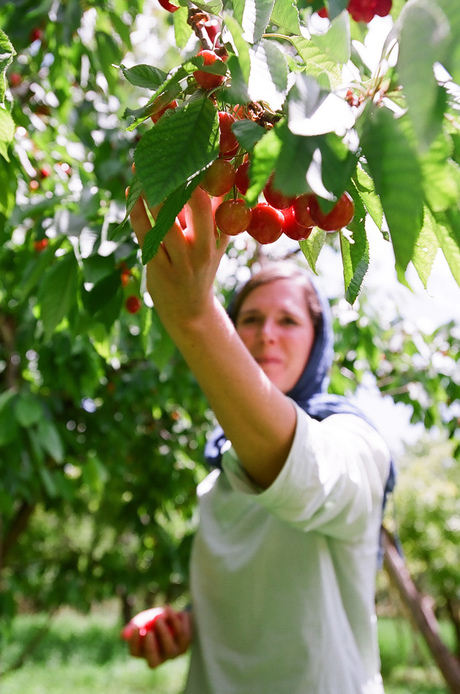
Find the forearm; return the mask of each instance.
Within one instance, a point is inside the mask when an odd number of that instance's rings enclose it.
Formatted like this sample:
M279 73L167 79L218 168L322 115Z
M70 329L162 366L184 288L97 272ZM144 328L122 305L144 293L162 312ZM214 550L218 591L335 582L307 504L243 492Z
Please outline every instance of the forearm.
M236 451L242 464L252 479L263 488L271 484L282 468L291 447L296 425L296 411L290 400L273 385L251 356L241 341L230 319L217 299L212 299L198 318L182 323L175 321L173 316L163 319L165 326L196 378L217 418Z

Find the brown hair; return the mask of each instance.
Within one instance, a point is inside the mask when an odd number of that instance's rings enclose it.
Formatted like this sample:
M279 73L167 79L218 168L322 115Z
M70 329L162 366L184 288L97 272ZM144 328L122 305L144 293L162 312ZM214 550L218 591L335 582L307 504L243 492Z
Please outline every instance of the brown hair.
M229 314L235 324L242 306L245 300L252 291L259 287L281 279L291 279L295 281L303 288L304 292L306 307L315 328L316 329L322 317L322 313L320 301L316 292L305 270L295 264L284 261L268 264L254 274L243 286L238 292L231 303L229 309Z

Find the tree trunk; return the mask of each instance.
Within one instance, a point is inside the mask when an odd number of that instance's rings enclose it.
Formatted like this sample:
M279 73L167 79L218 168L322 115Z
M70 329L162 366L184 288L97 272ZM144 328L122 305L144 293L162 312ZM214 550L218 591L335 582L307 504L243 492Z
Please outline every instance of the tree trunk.
M384 565L392 583L396 588L403 603L408 610L414 624L422 635L434 659L443 675L452 694L460 694L460 663L446 646L439 636L439 626L431 606L431 599L419 591L412 580L406 565L398 551L393 538L384 527L383 531L384 555Z

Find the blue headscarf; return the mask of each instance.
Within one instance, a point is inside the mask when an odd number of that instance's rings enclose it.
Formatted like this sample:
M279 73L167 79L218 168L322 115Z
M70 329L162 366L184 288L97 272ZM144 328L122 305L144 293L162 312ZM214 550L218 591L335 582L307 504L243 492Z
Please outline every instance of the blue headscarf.
M332 326L332 318L328 300L322 293L313 279L309 277L320 303L321 309L321 317L316 330L315 339L306 365L300 377L295 385L286 395L296 402L305 412L313 418L320 421L333 414L345 413L357 415L373 426L361 410L352 403L348 398L328 393L329 377L329 371L332 365L334 353L334 340ZM221 467L222 452L227 440L222 428L218 425L211 434L205 448L205 459L210 467ZM383 506L385 506L388 494L393 490L395 484L396 472L393 460L391 460L389 476L384 491ZM229 315L233 318L232 314L233 300L229 308Z

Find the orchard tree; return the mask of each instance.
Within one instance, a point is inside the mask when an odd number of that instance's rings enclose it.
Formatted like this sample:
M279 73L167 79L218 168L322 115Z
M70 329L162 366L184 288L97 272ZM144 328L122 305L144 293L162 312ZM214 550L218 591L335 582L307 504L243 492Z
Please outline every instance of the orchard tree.
M460 9L456 0L402 0L275 1L148 4L142 1L18 0L1 4L0 59L0 585L2 628L24 598L47 610L64 603L87 609L92 601L119 594L127 612L134 595L180 594L186 590L189 543L194 524L194 488L204 472L200 452L212 418L197 387L164 331L144 292L143 268L197 184L217 198L216 220L220 230L236 236L226 255L232 272L218 289L224 299L237 282L239 268L270 254L283 235L298 241L298 250L315 272L324 244L337 246L343 260L344 297L357 308L357 320L337 323L338 347L332 382L338 393L353 390L365 370L372 372L380 389L413 406L414 420L447 428L453 440L458 429L452 404L458 397L458 382L432 370L431 355L457 365L458 346L449 327L433 336L411 334L401 322L386 327L363 316L362 284L369 267L368 221L372 219L393 249L399 281L412 261L425 285L437 252L443 253L456 280L460 283L459 139ZM142 192L150 206L163 205L141 255L128 222L129 210ZM390 13L395 23L376 69L369 68L364 44L377 16Z

